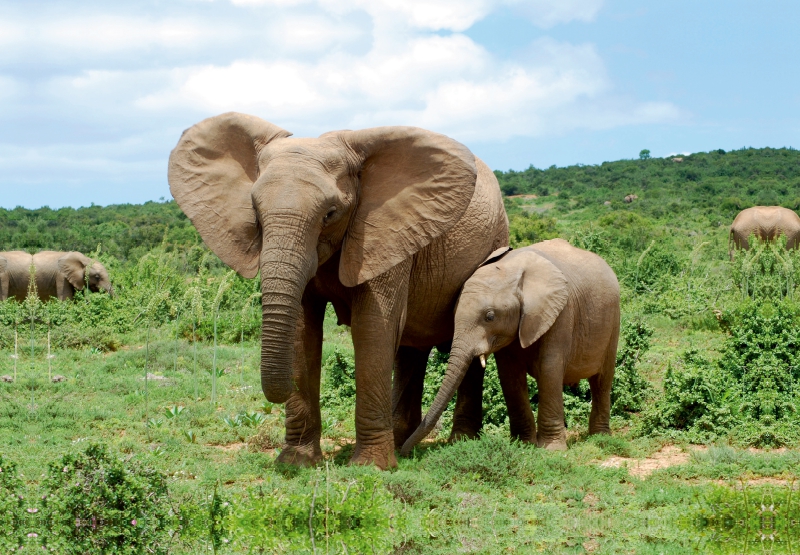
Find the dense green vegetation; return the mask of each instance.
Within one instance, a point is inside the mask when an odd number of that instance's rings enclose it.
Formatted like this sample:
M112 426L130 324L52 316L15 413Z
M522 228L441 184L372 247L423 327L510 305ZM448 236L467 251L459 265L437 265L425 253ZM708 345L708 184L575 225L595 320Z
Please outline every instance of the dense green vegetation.
M763 537L771 553L797 553L800 463L800 374L798 370L800 257L766 244L728 260L728 225L738 210L752 204L782 204L794 209L800 197L800 152L782 148L694 154L676 159L648 159L497 174L506 198L514 246L559 236L603 256L618 274L622 290L622 335L618 353L611 437L586 437L590 396L586 382L564 390L570 450L555 454L509 441L507 417L492 357L488 360L484 400L485 432L480 440L447 445L450 413L446 412L439 430L391 473L346 466L353 444L354 365L348 328L338 325L330 307L326 318L322 396L325 466L314 469L281 468L273 463L282 441L282 407L265 402L258 383L259 282L234 275L203 244L173 201L132 206L0 211L0 250L79 249L101 260L109 268L118 296L79 294L72 303L0 302L0 374L11 379L0 383L0 549L41 553L41 545L56 553L117 552L195 553L215 549L219 553L528 553L761 553ZM431 403L446 367L447 355L433 351L423 401ZM537 403L535 383L531 382L532 405Z

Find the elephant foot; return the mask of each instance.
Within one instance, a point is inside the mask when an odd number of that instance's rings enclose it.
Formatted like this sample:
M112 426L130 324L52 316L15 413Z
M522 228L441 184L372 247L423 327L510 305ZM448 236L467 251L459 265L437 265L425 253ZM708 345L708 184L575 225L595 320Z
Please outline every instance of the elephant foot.
M566 430L562 430L562 432L555 436L551 436L547 437L539 435L536 442L537 446L547 450L558 451L567 451Z
M361 445L357 443L353 454L350 460L350 465L374 465L383 470L397 467L397 462L393 446L393 442L386 442L386 444L370 445Z
M610 427L606 425L602 427L601 426L595 427L590 426L589 431L589 435L601 434L602 435L611 435Z
M405 442L419 426L419 422L413 425L405 423L396 423L394 429L393 433L395 449L399 449L403 446Z
M315 466L323 460L322 452L318 443L313 444L297 445L285 445L275 462L302 467L308 467Z
M454 428L451 432L447 442L451 443L462 440L477 439L479 436L479 431L472 429L463 429L465 428L456 429Z
M529 435L512 435L512 439L520 442L521 443L536 445L537 443L537 439L535 434Z

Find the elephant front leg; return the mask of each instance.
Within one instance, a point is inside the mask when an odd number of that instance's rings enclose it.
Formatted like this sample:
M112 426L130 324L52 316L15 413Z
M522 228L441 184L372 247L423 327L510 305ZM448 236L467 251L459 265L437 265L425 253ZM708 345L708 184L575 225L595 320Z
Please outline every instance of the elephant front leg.
M483 386L485 371L478 358L474 358L471 363L464 378L458 388L455 409L454 409L452 430L449 438L450 442L462 439L473 439L478 437L482 427L483 417L482 402Z
M320 381L322 342L323 337L322 333L326 302L307 293L302 299L303 317L298 320L295 337L294 349L293 378L296 388L286 403L285 442L277 461L282 463L300 466L312 466L322 461L322 452L320 447L321 427L320 396Z
M352 310L352 335L355 354L356 396L356 443L350 464L374 464L382 469L396 466L392 413L392 369L405 322L408 285L411 263L407 260L381 275L359 286L354 295Z
M537 381L539 392L537 446L552 450L567 450L566 430L564 422L563 379L565 366L560 356L547 358L540 363L539 377Z
M531 407L527 377L527 369L522 348L518 341L495 353L500 382L509 417L511 437L522 442L536 444L537 440L537 433L536 422Z
M400 346L398 351L395 363L392 391L392 410L394 443L396 448L400 448L421 422L421 409L424 381L430 348L420 350L412 347Z

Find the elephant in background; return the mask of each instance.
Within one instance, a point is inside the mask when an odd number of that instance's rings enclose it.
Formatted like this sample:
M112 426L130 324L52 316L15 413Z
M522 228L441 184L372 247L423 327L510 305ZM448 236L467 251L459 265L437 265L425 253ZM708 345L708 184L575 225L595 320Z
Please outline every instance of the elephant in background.
M800 217L792 210L778 206L755 206L741 211L734 220L730 228L729 243L731 244L730 253L732 258L734 248L749 249L748 238L752 234L761 239L767 241L773 240L779 235L784 235L786 239L786 248L790 249L800 247Z
M30 268L33 262L33 256L27 252L17 251L11 251L7 252L0 252L0 301L4 301L10 298L14 298L19 301L23 301L26 297L28 292L30 277Z
M59 300L72 299L75 292L81 290L88 285L89 290L93 292L104 291L113 296L113 288L106 268L99 262L95 261L81 253L74 251L70 252L42 251L32 256L34 265L36 269L35 278L39 298L45 302L53 296Z
M170 156L168 176L172 194L211 250L245 278L261 273L262 318L261 384L268 401L286 404L286 438L278 461L293 464L315 464L323 458L320 446L321 422L319 398L323 321L327 302L332 303L340 323L351 326L355 354L356 404L356 443L350 463L396 467L395 450L420 423L424 373L430 348L453 339L452 313L460 287L492 250L508 244L508 224L498 183L491 170L464 146L448 137L414 127L387 127L329 132L317 138L289 138L291 133L256 117L230 112L202 121L185 131ZM460 388L455 422L466 435L475 435L481 419L482 368L473 365Z
M421 440L429 434L448 404L466 371L477 356L483 365L486 356L494 352L504 398L507 404L512 437L550 449L566 449L566 432L564 422L563 387L588 377L592 401L589 425L589 433L610 433L610 394L614 374L620 323L620 293L618 281L612 269L597 255L572 246L562 239L553 239L509 252L505 249L495 252L464 285L455 313L455 333L448 368L440 390L420 426L403 445L401 452L404 456ZM530 406L527 373L537 380L539 400L538 409L538 428Z

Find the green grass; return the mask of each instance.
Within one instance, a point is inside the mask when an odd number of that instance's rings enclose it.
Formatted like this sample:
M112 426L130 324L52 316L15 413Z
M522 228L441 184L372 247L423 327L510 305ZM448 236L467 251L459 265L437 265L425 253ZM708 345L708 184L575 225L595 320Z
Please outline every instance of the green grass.
M46 367L38 350L34 369L24 354L19 361L20 375L17 383L0 385L2 457L16 462L30 492L38 489L46 465L67 452L76 452L91 441L103 441L116 453L166 474L172 496L199 499L208 496L219 483L220 494L238 511L238 520L229 517L229 543L220 546L220 553L244 552L259 542L281 552L311 552L309 537L300 533L290 545L254 532L253 516L267 511L254 497L255 488L270 495L269 511L288 511L274 499L290 492L308 504L298 509L307 518L313 485L373 481L387 494L380 508L369 509L376 522L387 522L386 529L362 531L386 553L528 553L684 553L698 547L703 529L686 520L688 507L699 511L717 480L737 483L764 476L794 481L800 473L800 453L749 452L724 446L693 454L687 463L657 472L643 480L630 476L625 468L604 468L599 464L613 456L644 458L659 450L664 442L650 438L634 438L622 428L612 438L571 437L567 453L552 453L508 441L506 429L488 433L480 440L447 445L441 442L421 446L394 471L381 473L373 469L346 467L354 435L352 417L325 427L323 436L328 466L322 470L278 468L274 463L276 445L282 436L281 407L265 405L257 377L258 348L254 341L245 346L244 390L239 383L239 345L222 345L218 352L218 365L225 371L218 381L218 403L210 402L212 347L204 342L199 349L199 398L195 398L191 371L191 344L180 341L178 371L174 372L174 341L158 332L150 346L149 372L161 378L149 382L149 416L158 423L148 427L145 420L143 331L123 336L123 346L119 351L56 350L53 372L68 377L64 383L46 383ZM325 325L326 352L335 345L348 350L347 330L336 326L330 313ZM662 337L683 340L678 327L656 319L656 346ZM260 426L228 425L223 419L257 413L265 415ZM173 544L172 553L191 553L199 545L197 537ZM359 548L351 537L352 552L370 552ZM186 436L187 430L197 435L194 443ZM175 416L177 405L185 409Z

